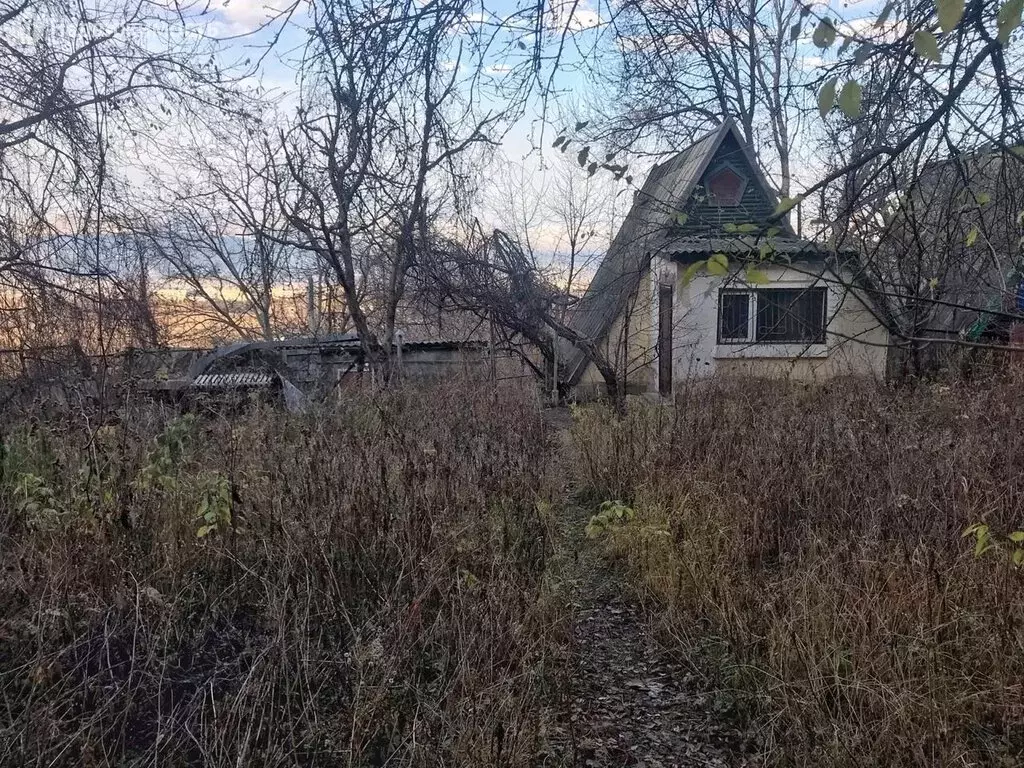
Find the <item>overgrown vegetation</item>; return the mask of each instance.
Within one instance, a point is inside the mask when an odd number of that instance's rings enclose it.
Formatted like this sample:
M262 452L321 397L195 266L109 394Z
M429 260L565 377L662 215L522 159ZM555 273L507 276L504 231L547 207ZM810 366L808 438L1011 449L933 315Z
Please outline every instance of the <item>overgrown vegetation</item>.
M86 419L27 421L7 428L0 470L0 765L525 765L536 754L544 720L540 705L557 679L564 624L545 569L550 555L548 480L549 447L534 400L520 392L463 388L447 382L444 389L357 397L331 410L297 417L257 407L229 419L176 415L140 406L101 426Z
M600 539L659 608L666 636L679 653L696 651L721 686L733 694L735 711L757 724L768 765L1018 765L1024 758L1024 627L1024 576L1012 559L1024 501L1024 413L1018 381L896 389L846 382L814 387L757 381L721 382L686 390L673 407L637 406L621 421L600 407L578 411L574 431L581 481L590 503L617 498L636 512L635 520L606 529ZM980 522L1009 546L976 555L977 527L964 537L965 528Z

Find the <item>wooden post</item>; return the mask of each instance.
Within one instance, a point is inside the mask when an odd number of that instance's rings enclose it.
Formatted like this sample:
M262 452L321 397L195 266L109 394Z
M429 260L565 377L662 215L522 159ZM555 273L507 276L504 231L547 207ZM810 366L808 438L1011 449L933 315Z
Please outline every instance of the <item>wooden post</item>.
M554 330L555 329L551 329L552 345L551 385L551 402L553 406L558 406L559 402L558 379L558 337Z

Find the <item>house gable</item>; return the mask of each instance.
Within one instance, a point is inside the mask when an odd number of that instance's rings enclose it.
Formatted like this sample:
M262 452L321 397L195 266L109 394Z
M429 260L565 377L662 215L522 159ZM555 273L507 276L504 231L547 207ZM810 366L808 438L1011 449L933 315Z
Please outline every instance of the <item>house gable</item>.
M724 138L682 207L686 222L680 224L680 218L670 224L671 234L699 237L721 237L727 224L765 223L773 213L777 204L775 197L741 143L735 131L730 131ZM715 194L716 186L724 186L731 175L739 180L741 194L735 204L724 204Z
M589 286L573 313L570 324L577 333L595 343L603 341L639 285L642 277L649 268L652 251L660 249L670 234L704 238L723 234L726 223L754 223L766 221L776 207L775 196L732 120L727 121L703 136L674 157L652 168L642 188L636 193L633 204ZM714 187L715 176L727 170L738 175L743 185L737 205L721 205L707 195L708 184ZM588 362L586 354L576 346L566 350L566 380L571 387L578 382ZM784 234L793 234L787 223L781 223Z

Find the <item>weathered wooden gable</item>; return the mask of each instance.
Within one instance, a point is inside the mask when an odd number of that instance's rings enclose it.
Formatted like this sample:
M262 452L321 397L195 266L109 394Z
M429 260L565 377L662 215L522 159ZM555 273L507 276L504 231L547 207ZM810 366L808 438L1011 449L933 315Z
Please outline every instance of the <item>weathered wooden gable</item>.
M766 188L762 174L752 166L749 156L738 143L735 133L730 131L726 134L688 198L680 204L681 212L685 214L685 222L681 223L677 219L671 226L671 236L721 237L727 224L764 223L774 211L776 203L773 192ZM716 176L730 172L738 175L743 181L742 194L737 204L719 204L711 190Z

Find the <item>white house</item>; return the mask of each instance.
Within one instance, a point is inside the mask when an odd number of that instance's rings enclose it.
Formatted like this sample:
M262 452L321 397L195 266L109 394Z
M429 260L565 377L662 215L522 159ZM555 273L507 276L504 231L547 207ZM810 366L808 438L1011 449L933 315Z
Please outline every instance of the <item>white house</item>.
M574 331L594 342L629 391L671 393L679 380L718 373L819 380L848 375L884 377L889 333L855 257L798 237L786 222L771 223L778 202L731 120L702 137L673 158L653 168L570 321ZM590 356L577 345L564 351L563 380L577 398L605 391L605 381Z

